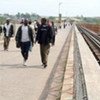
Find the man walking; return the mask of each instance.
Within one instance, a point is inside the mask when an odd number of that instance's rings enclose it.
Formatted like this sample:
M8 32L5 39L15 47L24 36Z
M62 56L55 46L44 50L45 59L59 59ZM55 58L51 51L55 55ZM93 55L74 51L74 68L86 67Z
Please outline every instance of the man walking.
M13 36L14 32L13 26L10 22L10 19L7 19L5 24L3 28L4 34L4 50L8 50L9 42L10 42L10 38Z
M23 24L19 27L16 35L16 39L15 37L17 43L18 43L21 49L21 53L24 59L23 64L25 67L26 65L26 61L27 61L30 48L30 47L32 43L32 47L34 42L33 36L33 32L32 29L28 24L28 22L25 18Z
M50 27L47 23L47 20L44 18L41 19L41 24L37 32L37 34L36 41L40 44L40 48L41 60L45 69L47 66L47 62L48 56L50 49L50 42L52 45L52 40L53 34L51 26Z
M57 27L55 26L53 21L52 20L51 25L53 32L53 45L55 45L55 39L57 32Z

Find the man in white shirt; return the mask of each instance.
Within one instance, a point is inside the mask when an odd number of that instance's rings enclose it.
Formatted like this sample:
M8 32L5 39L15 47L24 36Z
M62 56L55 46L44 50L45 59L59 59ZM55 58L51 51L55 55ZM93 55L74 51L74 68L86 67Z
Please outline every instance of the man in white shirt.
M33 33L32 28L28 25L28 21L25 19L23 24L19 27L16 35L16 42L20 44L21 52L22 55L24 59L23 65L27 66L26 65L26 61L27 61L30 48L30 47L32 43L32 47L34 42L33 35Z
M7 19L5 24L3 28L4 34L4 50L8 50L8 46L9 46L10 39L13 35L14 33L13 26L10 22L10 19Z

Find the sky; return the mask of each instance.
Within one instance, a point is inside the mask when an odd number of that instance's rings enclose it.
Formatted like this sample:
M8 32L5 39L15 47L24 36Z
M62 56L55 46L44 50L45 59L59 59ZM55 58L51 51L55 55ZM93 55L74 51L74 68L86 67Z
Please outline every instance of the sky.
M80 16L82 15L88 17L96 17L94 16L99 17L100 15L100 0L0 0L0 13L2 14L7 13L11 14L15 14L19 12L22 13L36 13L42 16L58 16L59 12L59 8L60 8L60 12L62 15L63 16ZM59 7L59 3L61 3L60 5Z

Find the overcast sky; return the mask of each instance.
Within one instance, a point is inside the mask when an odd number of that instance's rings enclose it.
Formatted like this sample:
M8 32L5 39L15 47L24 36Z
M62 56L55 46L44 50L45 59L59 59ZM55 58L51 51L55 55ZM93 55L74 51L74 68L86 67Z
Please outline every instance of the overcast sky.
M79 15L80 17L80 15L87 16L100 16L100 0L0 0L0 13L4 13L15 14L18 12L24 13L28 12L29 13L36 13L40 15L47 16L58 16L59 10L58 11L59 6L59 2L63 2L62 3L60 6L60 12L61 12L63 16L75 16Z

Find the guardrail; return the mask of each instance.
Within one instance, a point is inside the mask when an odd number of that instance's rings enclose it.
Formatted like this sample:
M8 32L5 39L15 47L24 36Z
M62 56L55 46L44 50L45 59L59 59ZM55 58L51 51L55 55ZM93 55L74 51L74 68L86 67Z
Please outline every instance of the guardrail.
M90 31L83 27L80 27L78 26L79 29L84 32L85 35L96 45L99 50L100 48L100 37L95 35L96 34L92 34Z
M82 34L84 38L89 46L94 55L97 60L97 61L100 65L100 37L94 34L92 34L92 32L87 29L83 27L81 27L77 25L77 26L79 30Z

